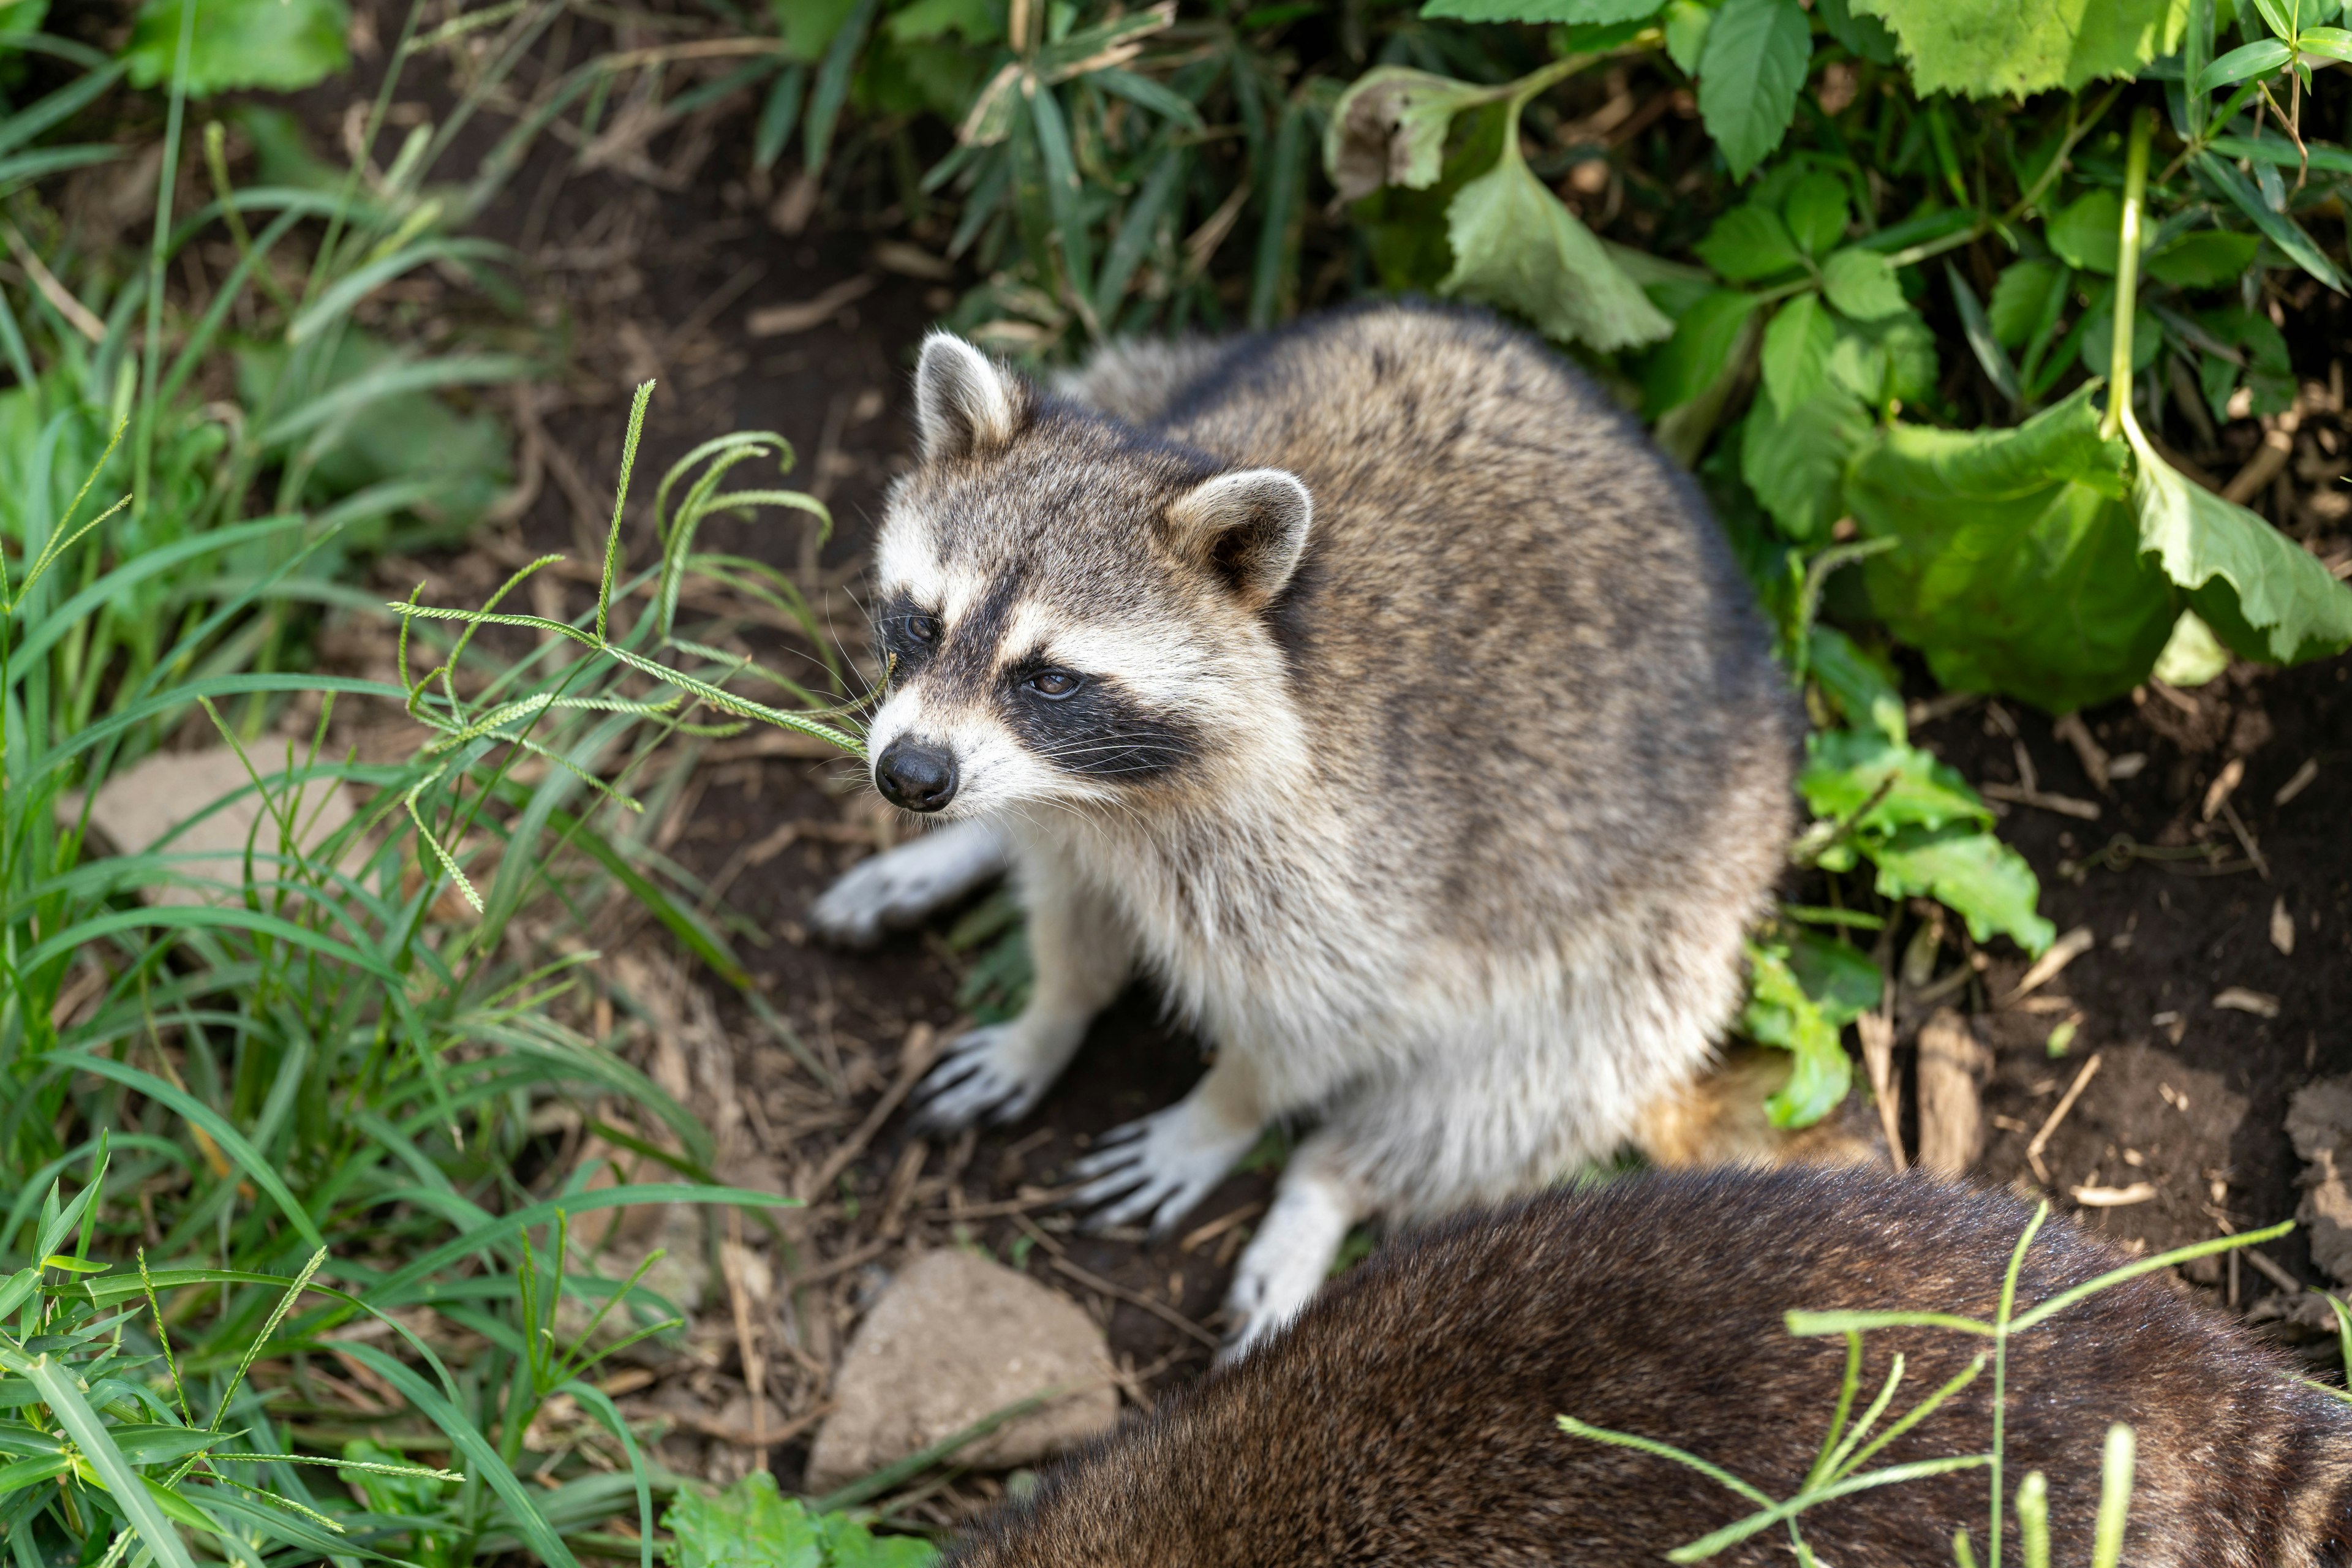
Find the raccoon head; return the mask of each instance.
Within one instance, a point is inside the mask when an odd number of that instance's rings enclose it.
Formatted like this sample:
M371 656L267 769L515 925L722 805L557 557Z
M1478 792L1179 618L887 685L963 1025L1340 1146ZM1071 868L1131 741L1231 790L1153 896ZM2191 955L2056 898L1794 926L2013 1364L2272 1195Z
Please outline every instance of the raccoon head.
M1036 804L1137 804L1157 792L1199 789L1236 761L1286 699L1285 661L1268 626L1268 610L1299 563L1312 508L1305 485L1281 469L1240 468L1045 395L958 338L941 333L926 342L916 379L921 464L893 489L877 551L877 629L888 691L867 735L874 782L886 798L910 811L970 816Z

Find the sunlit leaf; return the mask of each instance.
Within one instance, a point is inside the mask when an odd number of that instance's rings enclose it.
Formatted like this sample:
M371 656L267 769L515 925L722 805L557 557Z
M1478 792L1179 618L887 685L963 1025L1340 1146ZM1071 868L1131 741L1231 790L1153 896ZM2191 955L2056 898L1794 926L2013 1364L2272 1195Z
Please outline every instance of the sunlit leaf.
M1441 292L1467 296L1518 312L1552 339L1611 351L1669 337L1674 327L1609 256L1591 232L1534 178L1514 147L1507 147L1494 170L1464 186L1448 208L1448 236L1455 263L1439 286Z
M1798 94L1804 83L1811 51L1811 23L1797 0L1727 0L1709 27L1700 63L1697 100L1702 118L1734 178L1743 178L1780 143L1793 116Z
M1911 68L1914 89L1923 95L1941 91L1981 97L2022 97L2054 87L2076 89L2096 79L2132 76L2150 61L2179 48L2190 0L1852 0L1853 11L1881 17L1893 31Z

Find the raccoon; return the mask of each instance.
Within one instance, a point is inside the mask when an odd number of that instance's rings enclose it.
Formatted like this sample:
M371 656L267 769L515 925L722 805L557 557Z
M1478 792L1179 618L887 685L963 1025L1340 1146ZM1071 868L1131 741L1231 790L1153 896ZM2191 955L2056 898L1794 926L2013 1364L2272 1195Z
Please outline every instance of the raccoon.
M1076 1169L1098 1223L1173 1227L1279 1118L1315 1117L1237 1268L1226 1311L1241 1345L1303 1307L1354 1222L1376 1213L1409 1222L1535 1189L1624 1143L1646 1108L1690 1084L1740 998L1742 934L1765 906L1790 836L1793 704L1749 593L1696 488L1592 383L1532 337L1475 311L1391 301L1340 310L1263 337L1116 350L1048 394L945 333L926 342L915 383L921 462L891 493L877 551L877 631L889 673L868 737L874 784L896 805L952 825L856 869L813 907L818 931L865 942L1012 866L1029 916L1035 995L1020 1018L958 1039L923 1086L922 1114L939 1129L1025 1114L1070 1060L1094 1016L1140 970L1214 1051L1213 1066L1182 1102L1113 1133Z
M1634 1176L1444 1224L1382 1252L1334 1284L1286 1331L1051 1471L1027 1499L983 1520L946 1562L961 1568L1612 1567L1645 1564L1759 1508L1678 1460L1563 1433L1559 1415L1667 1445L1721 1467L1775 1501L1799 1494L1829 1432L1847 1364L1842 1338L1793 1339L1782 1319L1788 1309L1938 1310L1990 1321L2029 1211L2014 1198L1880 1173L1750 1170ZM2114 1421L2135 1427L2137 1458L2122 1560L2138 1568L2312 1568L2352 1561L2352 1408L2154 1276L2110 1286L2012 1338L2006 1374L2005 1495L2031 1470L2045 1474L2053 1563L2091 1562L2105 1433ZM1868 1332L1852 1416L1893 1438L1863 1470L1989 1451L1994 1381L1989 1369L1899 1435L1897 1423L1990 1347L1986 1339L1946 1329ZM1804 1510L1795 1521L1818 1562L1842 1568L1915 1568L1952 1561L1955 1531L1969 1530L1984 1561L1990 1478L1975 1467L1855 1492ZM2131 1259L2054 1219L2027 1250L2016 1300L2020 1311ZM1706 1560L1727 1568L1791 1562L1788 1532L1775 1526ZM1903 1377L1889 1405L1867 1415L1898 1353ZM2011 1517L2002 1560L2023 1560Z

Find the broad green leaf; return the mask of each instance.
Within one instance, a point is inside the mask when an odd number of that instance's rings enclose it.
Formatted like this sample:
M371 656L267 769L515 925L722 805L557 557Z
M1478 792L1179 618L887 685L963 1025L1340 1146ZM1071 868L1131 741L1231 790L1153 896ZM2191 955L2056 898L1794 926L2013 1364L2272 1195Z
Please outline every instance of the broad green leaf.
M1424 190L1438 180L1451 120L1462 110L1493 97L1492 89L1404 67L1382 66L1364 74L1342 94L1327 123L1323 151L1326 170L1343 200L1357 200L1387 184Z
M5 0L0 5L0 38L39 32L47 9L48 0Z
M2274 209L2237 169L2210 151L2200 151L2190 160L2199 175L2224 195L2291 259L2332 289L2344 291L2343 278L2330 260L2295 220Z
M2004 933L2030 952L2039 953L2054 940L2055 928L2037 912L2039 886L2032 868L2019 854L1989 832L1952 829L1937 832L1914 829L1864 848L1877 868L1875 889L1887 898L1934 897L1964 917L1972 938L1980 942Z
M2161 573L2141 556L2141 531L2130 510L2125 447L2101 440L2091 386L2015 428L1958 433L1899 423L1888 427L1853 464L1845 475L1845 501L1865 535L1897 540L1897 548L1865 562L1862 573L1874 609L1898 638L1922 650L1939 682L1951 689L2006 692L2058 713L2115 697L2144 679L2168 634L2179 604Z
M2056 86L2073 90L2098 79L2133 76L2151 61L2180 48L2190 0L1851 0L1853 12L1878 16L1890 26L1912 68L1912 86L1921 96L1943 90L1977 97L2024 97Z
M988 0L916 0L891 16L884 29L894 41L908 43L933 40L952 31L971 44L992 44L1003 37L1003 22L1001 11ZM847 8L843 7L842 17L846 17Z
M2298 37L2298 46L2303 54L2316 55L2341 62L2352 62L2352 33L2341 27L2317 26L2303 29Z
M2212 61L2199 76L2193 89L2201 93L2251 78L2270 73L2287 62L2293 52L2285 43L2273 38L2259 40L2231 50Z
M2104 375L2112 368L2114 328L2113 299L2088 313L2083 324L2078 360L2088 374ZM2141 371L2154 363L2162 347L2162 322L2150 307L2142 302L2136 308L2132 352L2133 370Z
M1791 189L1782 207L1785 223L1791 238L1809 255L1820 255L1832 248L1843 236L1850 220L1851 211L1845 182L1832 175L1817 172L1804 175Z
M2259 516L2200 488L2168 466L2127 416L2126 430L2138 462L2133 494L2141 545L2151 553L2171 582L2189 593L2190 605L2231 647L2246 658L2287 665L2352 648L2352 587L2335 580L2320 562Z
M1790 964L1789 949L1780 943L1749 942L1748 949L1751 979L1750 996L1742 1018L1742 1029L1759 1043L1789 1050L1793 1058L1790 1079L1767 1102L1769 1118L1776 1127L1801 1127L1817 1121L1843 1100L1851 1087L1851 1062L1841 1042L1839 1027L1807 991Z
M1644 19L1657 13L1664 0L1427 0L1422 11L1423 16L1480 22L1524 22L1584 24L1607 24Z
M1717 289L1702 298L1681 315L1671 338L1651 355L1644 368L1644 414L1654 419L1695 399L1713 386L1732 365L1759 301L1755 295L1734 289Z
M866 1525L845 1513L813 1515L800 1500L782 1498L770 1473L755 1470L717 1496L705 1495L694 1483L680 1485L662 1521L672 1536L663 1550L671 1568L923 1568L937 1558L937 1550L919 1537L875 1537Z
M1765 388L1777 409L1791 409L1809 399L1822 386L1828 359L1836 339L1836 330L1817 295L1808 292L1789 300L1773 317L1763 335L1760 363Z
M2025 346L2041 324L2053 289L2063 289L2068 270L2058 263L2042 258L2015 261L1999 275L1986 310L1997 342L2012 351Z
M1906 301L1893 268L1885 255L1856 247L1832 254L1823 267L1823 285L1829 302L1845 316L1860 321L1874 321L1895 315L1906 310Z
M310 86L347 67L345 35L349 20L344 0L202 0L191 37L186 90L195 98L231 89L259 88L291 91ZM184 0L147 0L136 15L124 55L133 85L150 89L168 80L177 58Z
M1536 180L1512 143L1491 172L1464 186L1448 208L1448 237L1455 263L1438 289L1503 307L1526 317L1549 337L1608 351L1665 339L1674 326L1614 262L1590 231Z
M2207 288L2236 284L2252 268L2261 240L2254 235L2221 230L2204 230L2179 237L2161 249L2146 254L2142 259L2142 270L2162 281L2182 288Z
M1789 939L1787 962L1799 983L1832 1025L1841 1027L1880 1005L1885 976L1870 957L1847 943L1807 931L1798 931Z
M1853 826L1865 838L1911 829L1941 829L1958 826L1985 827L1994 821L1990 811L1957 772L1924 752L1880 733L1857 729L1810 733L1806 742L1806 762L1796 781L1801 797L1818 817L1842 823L1862 813Z
M1933 333L1916 311L1906 309L1882 320L1869 322L1839 321L1838 339L1827 363L1831 381L1874 408L1885 408L1895 401L1915 401L1928 395L1938 374Z
M1696 0L1669 0L1664 15L1664 41L1670 59L1686 75L1696 75L1703 55L1706 39L1715 16L1715 9Z
M2112 276L2117 271L2122 203L2116 191L2101 187L2084 195L2049 220L2044 230L2049 245L2071 268Z
M1734 178L1741 180L1780 144L1792 118L1799 91L1803 86L1811 52L1811 23L1797 0L1727 0L1710 26L1700 63L1697 100L1705 127L1717 142Z
M2208 683L2221 674L2231 661L2230 652L2214 635L2210 627L2192 611L2183 609L2151 672L2157 678L2176 688L2192 689Z
M1867 414L1848 393L1835 386L1825 386L1810 398L1785 410L1759 399L1744 424L1740 454L1741 472L1759 500L1789 534L1801 541L1824 535L1844 510L1842 479L1849 456L1868 437L1871 426Z
M1748 202L1726 213L1694 247L1700 258L1723 277L1733 281L1758 281L1800 267L1803 258L1780 217L1761 203Z

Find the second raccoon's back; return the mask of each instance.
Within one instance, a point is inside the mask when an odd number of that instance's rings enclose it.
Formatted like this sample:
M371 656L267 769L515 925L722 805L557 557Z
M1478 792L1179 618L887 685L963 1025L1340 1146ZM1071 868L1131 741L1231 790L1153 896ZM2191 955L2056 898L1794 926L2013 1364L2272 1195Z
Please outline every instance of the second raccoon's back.
M1317 783L1360 812L1417 826L1395 852L1451 869L1448 907L1488 923L1517 924L1529 912L1492 881L1495 866L1521 866L1578 904L1694 877L1744 902L1759 895L1785 837L1791 736L1788 699L1749 592L1696 489L1592 383L1530 336L1470 310L1388 302L1336 312L1227 350L1177 395L1153 427L1233 462L1286 468L1306 482L1315 504L1305 562L1275 613L1297 702L1329 775Z

